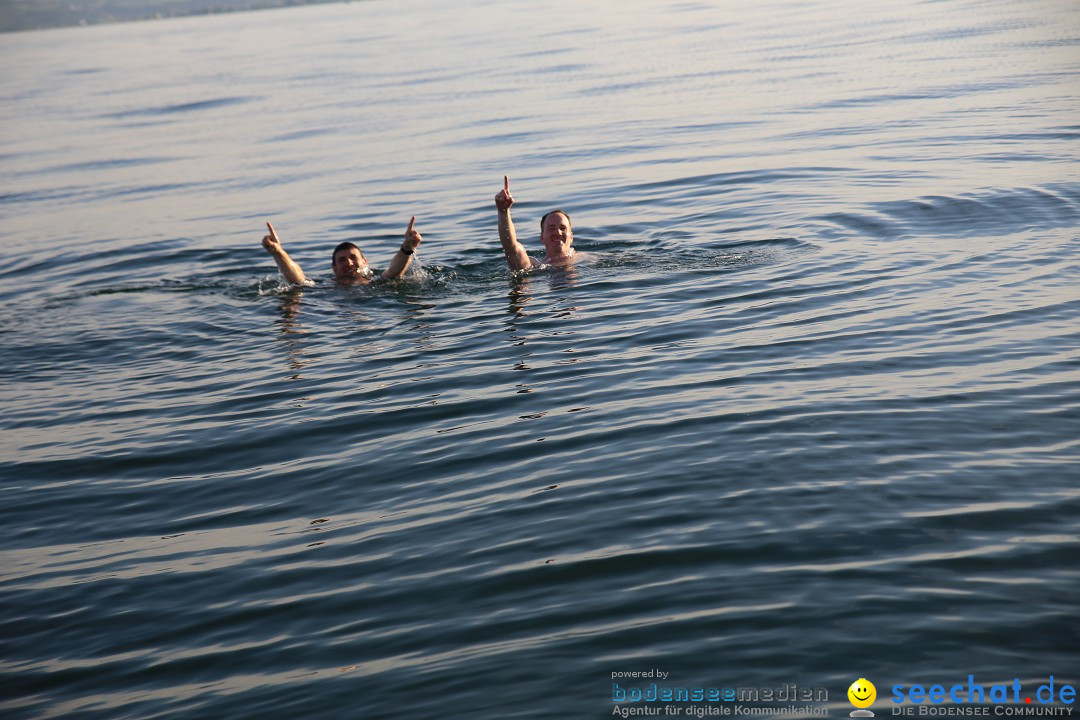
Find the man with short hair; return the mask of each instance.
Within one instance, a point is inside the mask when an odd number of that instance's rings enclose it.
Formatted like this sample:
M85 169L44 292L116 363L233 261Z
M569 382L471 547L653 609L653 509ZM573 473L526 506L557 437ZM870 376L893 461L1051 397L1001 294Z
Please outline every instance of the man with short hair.
M368 265L366 258L358 247L350 242L341 242L332 252L332 265L335 281L341 285L368 284L374 279L375 273ZM269 234L262 239L262 245L273 258L286 281L294 285L305 285L308 280L301 268L285 251L272 225L267 221ZM414 229L415 217L413 215L405 233L403 244L391 260L389 266L379 277L386 280L397 278L408 268L417 247L422 241L420 233Z
M518 242L514 225L509 212L514 202L509 190L508 177L504 175L504 187L495 197L495 202L498 212L498 225L500 240L509 266L513 271L523 270L544 265L568 265L581 255L572 248L573 234L570 218L563 210L552 210L541 218L541 231L540 240L544 247L546 254L542 261L532 258L523 246Z

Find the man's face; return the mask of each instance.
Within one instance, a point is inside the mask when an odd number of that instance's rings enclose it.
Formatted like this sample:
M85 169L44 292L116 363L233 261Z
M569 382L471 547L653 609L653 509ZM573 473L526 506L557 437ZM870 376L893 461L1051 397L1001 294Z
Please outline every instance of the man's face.
M333 270L336 277L340 279L344 279L355 278L367 265L366 259L360 251L354 248L346 248L335 253L333 260Z
M573 239L573 234L569 218L561 212L552 212L545 218L542 229L541 240L548 256L553 257L563 256L569 254Z

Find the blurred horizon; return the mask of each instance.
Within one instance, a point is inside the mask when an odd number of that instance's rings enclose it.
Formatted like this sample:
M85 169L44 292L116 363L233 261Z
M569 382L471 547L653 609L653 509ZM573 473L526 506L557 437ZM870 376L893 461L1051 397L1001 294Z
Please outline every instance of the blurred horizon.
M94 25L250 11L336 2L346 3L353 0L104 0L82 1L60 0L0 0L0 32L15 32L90 25Z

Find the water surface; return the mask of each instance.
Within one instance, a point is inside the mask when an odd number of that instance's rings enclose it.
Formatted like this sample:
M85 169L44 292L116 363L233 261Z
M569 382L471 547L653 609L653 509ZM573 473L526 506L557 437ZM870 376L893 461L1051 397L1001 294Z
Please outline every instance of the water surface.
M878 712L890 713L888 686L905 683L1077 681L1080 397L1077 272L1080 9L1058 2L736 3L369 2L0 36L0 242L3 264L0 581L4 717L558 718L611 716L611 673L662 668L678 686L825 686L831 716L847 715L846 686L861 676L878 684ZM555 206L572 214L578 247L599 256L593 264L512 277L500 255L492 197L510 174L519 236L539 255L538 218ZM384 268L413 214L425 239L410 277L378 288L337 288L327 281L332 245L351 239ZM258 243L268 219L318 287L288 290Z

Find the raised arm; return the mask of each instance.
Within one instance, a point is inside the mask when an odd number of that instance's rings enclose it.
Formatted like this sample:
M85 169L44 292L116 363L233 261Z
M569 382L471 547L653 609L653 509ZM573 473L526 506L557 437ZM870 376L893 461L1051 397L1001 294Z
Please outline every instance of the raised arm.
M516 232L510 213L510 209L514 202L509 190L508 177L504 175L504 187L495 197L495 202L498 212L498 226L500 241L509 266L513 270L522 270L532 267L532 261L524 247L517 241Z
M293 261L284 249L272 225L267 221L269 234L262 239L262 244L264 248L275 260L280 272L287 282L296 285L302 285L306 283L307 279L299 265Z
M417 247L422 241L420 233L414 229L415 217L413 215L406 230L403 243L392 259L388 268L380 276L385 279L393 279L399 277L408 268Z

